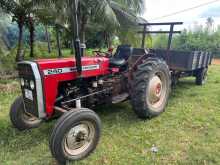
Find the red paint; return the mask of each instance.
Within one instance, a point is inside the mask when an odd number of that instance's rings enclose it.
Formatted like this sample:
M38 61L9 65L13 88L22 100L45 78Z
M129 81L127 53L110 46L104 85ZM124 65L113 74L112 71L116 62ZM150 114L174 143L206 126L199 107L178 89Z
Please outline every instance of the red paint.
M111 72L114 73L118 73L119 72L119 68L111 68Z
M53 108L57 94L58 85L60 82L78 79L77 72L66 73L50 75L44 75L43 70L48 69L64 68L69 67L74 67L76 66L76 62L74 58L64 58L62 59L46 59L38 60L36 61L39 67L39 69L43 78L44 90L45 101L46 105L46 109L47 117L51 117L52 116L54 111ZM111 74L111 71L109 69L109 59L104 57L82 57L82 66L93 65L99 65L99 69L94 70L82 71L82 77L85 78L94 77L109 74Z
M156 89L156 94L160 94L161 90L161 84L157 84Z

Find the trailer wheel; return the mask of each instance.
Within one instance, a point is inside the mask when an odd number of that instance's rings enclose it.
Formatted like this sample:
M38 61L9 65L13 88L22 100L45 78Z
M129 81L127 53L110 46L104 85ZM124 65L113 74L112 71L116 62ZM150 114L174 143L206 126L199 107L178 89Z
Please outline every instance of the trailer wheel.
M174 87L178 84L179 80L179 75L175 75L175 74L171 76L171 80L172 80L171 82L171 86Z
M80 109L75 109L67 112L62 116L60 118L55 125L51 135L50 142L50 149L52 154L59 163L65 163L66 161L70 161L79 160L84 158L88 156L96 147L98 143L100 138L101 128L101 122L99 118L96 114L96 113L91 110L84 108Z
M23 97L22 96L18 96L20 97L17 97L11 106L9 116L10 114L10 119L13 125L18 129L22 131L23 130L34 128L38 127L41 123L41 120L35 117L28 115L25 111L25 109L23 101Z
M168 66L165 61L162 60L157 58L149 58L146 62L140 65L134 73L133 77L133 81L135 81L131 83L133 84L131 94L132 92L131 99L132 106L135 112L138 116L138 117L146 119L147 118L151 118L157 116L162 113L165 109L169 96L169 95L171 88L171 78Z
M207 79L207 73L208 69L207 68L203 68L203 69L198 70L196 76L196 85L204 85L206 83Z

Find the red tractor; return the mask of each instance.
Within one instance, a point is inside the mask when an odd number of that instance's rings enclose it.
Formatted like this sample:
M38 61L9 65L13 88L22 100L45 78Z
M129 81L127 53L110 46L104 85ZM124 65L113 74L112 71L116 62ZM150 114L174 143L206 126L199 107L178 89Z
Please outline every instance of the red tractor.
M97 53L97 57L85 57L81 55L80 42L78 38L77 17L75 13L75 18L76 26L75 30L76 37L74 46L75 50L75 58L51 59L46 59L31 61L25 61L18 63L18 68L20 80L22 95L17 98L11 106L10 115L11 121L14 126L20 130L24 130L38 127L42 121L46 121L55 118L60 117L54 127L50 139L49 144L52 154L58 162L63 163L67 160L77 160L82 159L89 155L96 147L99 141L101 130L101 123L100 119L95 112L89 109L101 104L114 104L129 100L137 116L144 119L154 117L162 113L165 109L171 88L171 79L176 80L182 76L195 76L197 84L200 85L205 82L208 65L211 59L210 54L201 55L202 52L189 52L176 58L177 52L169 51L172 35L176 31L173 31L173 25L182 23L165 23L165 25L171 25L169 40L168 49L163 51L159 50L150 50L144 48L145 34L148 33L146 26L156 24L141 24L144 26L143 37L143 48L133 48L127 45L119 46L114 56L108 54L102 55L104 53ZM152 32L157 34L157 31Z

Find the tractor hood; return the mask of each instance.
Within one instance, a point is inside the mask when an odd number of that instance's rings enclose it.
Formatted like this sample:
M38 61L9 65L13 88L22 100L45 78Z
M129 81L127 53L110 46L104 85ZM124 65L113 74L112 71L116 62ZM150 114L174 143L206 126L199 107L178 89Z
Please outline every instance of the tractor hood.
M22 78L24 83L22 87L23 96L28 97L35 102L30 102L30 100L26 99L25 105L30 109L30 113L37 117L42 118L49 117L53 115L53 109L54 105L58 92L58 87L60 83L64 82L77 80L79 78L84 78L85 80L92 77L95 78L106 75L111 74L111 71L109 71L109 59L104 57L82 57L82 73L79 75L76 68L76 60L73 58L51 59L44 59L32 61L23 61L18 64L18 69L20 78ZM30 86L30 81L36 87L32 90ZM36 112L36 108L38 109Z
M39 69L42 74L42 75L47 76L63 74L71 73L72 72L76 74L77 76L76 66L76 62L75 58L63 58L59 59L42 59L34 61L38 64ZM104 75L109 73L109 59L104 57L82 57L81 63L82 61L82 76L85 77L97 76Z

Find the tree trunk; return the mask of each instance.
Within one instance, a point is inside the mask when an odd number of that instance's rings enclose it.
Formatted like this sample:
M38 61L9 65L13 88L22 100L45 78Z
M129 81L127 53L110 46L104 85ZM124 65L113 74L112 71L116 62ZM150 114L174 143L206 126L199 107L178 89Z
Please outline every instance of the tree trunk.
M48 47L48 53L51 53L51 46L50 39L50 35L48 31L48 27L49 26L45 25L45 36L47 41Z
M71 54L74 54L74 40L72 38L71 43Z
M80 37L81 43L85 43L86 42L85 35L87 20L88 20L86 15L84 15L81 17L80 26Z
M80 31L80 39L81 43L85 43L86 42L85 39L85 32L86 34L85 30L84 26L83 26Z
M33 19L30 15L29 17L29 25L30 39L30 57L34 57L34 29L35 31Z
M80 36L81 46L80 44L81 48L81 56L83 57L85 54L85 50L86 46L85 41L85 29L81 29L83 30L80 32Z
M110 48L111 47L110 38L110 34L106 31L104 31L104 35L105 45L108 47L106 48Z
M19 30L18 42L18 45L16 57L16 62L22 61L24 57L24 53L22 49L23 47L23 33L24 21L24 17L22 16L21 15L18 19L18 23L17 21Z
M58 57L62 57L61 47L60 42L60 34L59 29L60 28L56 27L56 35L57 45L58 53Z

